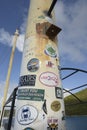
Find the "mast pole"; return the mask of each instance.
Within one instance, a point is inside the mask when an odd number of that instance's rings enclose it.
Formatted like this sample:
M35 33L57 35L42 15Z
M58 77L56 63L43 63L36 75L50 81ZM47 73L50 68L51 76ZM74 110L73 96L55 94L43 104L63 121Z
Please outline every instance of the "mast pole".
M9 87L10 76L12 68L12 66L14 55L15 50L16 46L17 39L19 35L19 32L17 28L16 31L13 37L13 45L11 54L9 64L8 70L7 74L5 87L4 90L4 94L2 104L2 109L0 110L2 110L5 104L7 97L7 95Z
M58 68L59 64L59 60L57 42L57 34L62 30L54 24L54 14L53 12L51 13L55 3L52 4L52 0L30 0L30 5L27 24L25 39L24 46L22 62L21 67L21 71L20 75L18 91L16 109L15 119L14 130L66 130L65 125L65 114L63 96L63 92L61 82L59 69ZM50 7L50 15L51 17L48 16L48 11Z

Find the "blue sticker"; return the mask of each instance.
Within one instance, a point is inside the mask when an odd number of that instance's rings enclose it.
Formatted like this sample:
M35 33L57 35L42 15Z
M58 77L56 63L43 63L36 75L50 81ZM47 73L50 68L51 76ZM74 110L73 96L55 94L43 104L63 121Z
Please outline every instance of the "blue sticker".
M35 130L29 127L28 127L23 130Z
M17 119L18 123L22 125L26 125L30 124L35 121L38 115L38 111L37 110L34 106L29 105L25 105L21 107L18 111L17 115Z

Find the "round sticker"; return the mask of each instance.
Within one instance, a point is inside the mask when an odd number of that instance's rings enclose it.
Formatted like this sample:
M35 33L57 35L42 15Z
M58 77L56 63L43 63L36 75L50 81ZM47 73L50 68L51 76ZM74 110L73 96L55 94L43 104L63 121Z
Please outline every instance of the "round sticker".
M61 106L60 102L58 101L53 101L51 105L51 109L56 112L60 110Z
M36 108L32 106L28 105L25 105L23 106L18 110L17 119L19 123L19 124L26 125L30 124L36 120L38 113Z
M55 58L56 56L57 58L57 54L55 48L51 45L49 44L46 46L45 53L46 54L50 56Z
M35 130L29 127L28 127L23 130Z
M30 60L27 65L27 69L31 72L34 72L38 70L39 68L39 60L36 58L34 58Z
M51 72L45 72L41 74L39 78L40 82L45 85L50 87L54 87L58 85L58 76L55 74Z

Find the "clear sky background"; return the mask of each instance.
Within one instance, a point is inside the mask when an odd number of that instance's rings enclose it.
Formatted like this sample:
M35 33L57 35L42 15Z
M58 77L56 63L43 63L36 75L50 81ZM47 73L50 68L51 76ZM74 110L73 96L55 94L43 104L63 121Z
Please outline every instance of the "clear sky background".
M55 7L56 17L56 23L60 28L61 26L62 30L58 36L59 45L60 65L62 68L65 67L70 67L82 69L87 70L87 0L58 0L58 1ZM12 46L12 41L13 35L17 27L18 28L20 29L20 33L16 48L13 64L11 75L8 96L12 91L18 84L20 73L21 64L23 47L25 31L26 29L26 22L28 13L29 5L29 0L0 0L0 98L2 102L2 100L4 89L7 73ZM62 82L63 83L63 87L69 89L73 87L76 87L83 84L87 83L87 74L84 74L80 72L79 74L76 74L70 78ZM67 73L62 73L62 78L64 74L66 74Z

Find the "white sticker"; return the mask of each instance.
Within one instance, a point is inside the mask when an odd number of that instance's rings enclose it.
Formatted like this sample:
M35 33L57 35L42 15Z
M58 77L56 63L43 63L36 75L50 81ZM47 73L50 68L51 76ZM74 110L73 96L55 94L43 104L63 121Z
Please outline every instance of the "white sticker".
M36 120L38 113L36 108L32 106L28 105L25 105L23 106L18 110L17 119L19 123L19 124L26 125L30 124Z
M39 78L40 82L45 85L51 87L56 87L58 84L58 76L55 74L51 72L45 72L41 74Z

